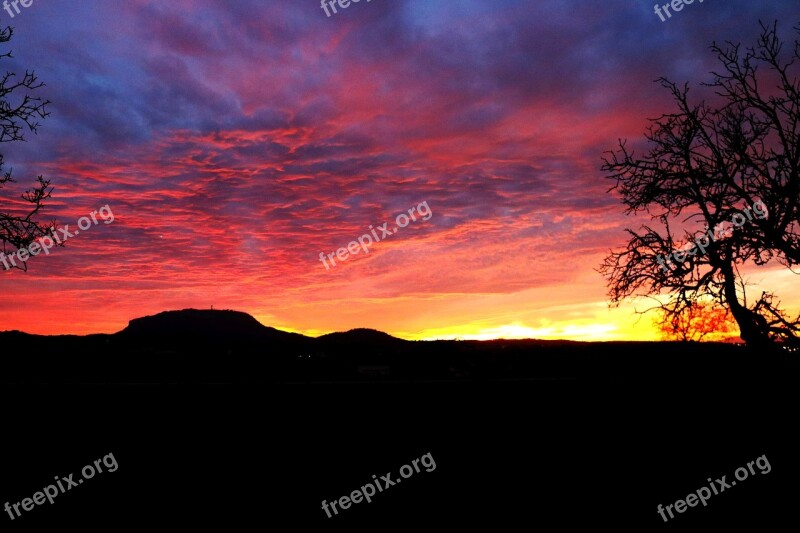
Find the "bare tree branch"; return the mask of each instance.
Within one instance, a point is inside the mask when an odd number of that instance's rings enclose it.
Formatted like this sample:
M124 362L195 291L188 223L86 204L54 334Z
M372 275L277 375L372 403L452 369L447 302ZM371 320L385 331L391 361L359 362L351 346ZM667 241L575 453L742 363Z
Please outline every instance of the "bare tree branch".
M9 72L0 77L0 142L24 141L25 129L35 134L39 125L38 119L46 118L50 113L45 108L50 102L41 98L31 96L28 91L35 91L44 86L33 72L26 71L21 78ZM4 202L13 207L11 211L0 210L0 252L8 255L28 246L55 228L55 222L43 223L35 218L52 192L51 181L38 176L34 187L21 194L21 200L8 200ZM0 190L14 182L11 170L3 172L4 158L0 153ZM8 27L0 32L0 45L11 40L13 29ZM26 263L24 261L9 267L3 262L3 269L12 268L27 269ZM12 57L11 51L0 54L0 60ZM12 103L11 98L20 94L22 90L21 97Z

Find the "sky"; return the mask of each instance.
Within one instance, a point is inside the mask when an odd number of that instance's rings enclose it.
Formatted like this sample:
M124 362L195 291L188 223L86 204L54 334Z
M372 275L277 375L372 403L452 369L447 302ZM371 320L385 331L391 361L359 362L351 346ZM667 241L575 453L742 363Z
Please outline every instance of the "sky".
M649 1L509 0L363 0L328 16L317 0L36 0L18 13L0 10L0 26L13 26L12 59L2 59L2 71L34 70L46 86L37 93L53 102L36 135L0 147L21 192L40 174L53 181L53 195L41 215L75 231L77 221L104 206L113 215L68 238L66 246L29 259L27 271L0 272L0 329L43 334L113 333L134 318L173 309L233 309L250 313L265 325L311 335L368 326L406 339L523 337L584 340L656 340L652 319L634 313L649 306L636 301L609 310L605 279L596 270L609 251L625 246L625 227L636 227L600 169L602 154L624 138L637 147L649 119L673 109L671 98L654 80L662 76L681 82L706 82L716 64L708 46L714 41L755 42L759 20L778 21L783 38L794 38L790 28L800 20L796 0L695 2L662 23ZM798 312L800 289L793 273L765 268L751 280L779 293L789 311ZM363 246L346 247L365 234L375 237Z

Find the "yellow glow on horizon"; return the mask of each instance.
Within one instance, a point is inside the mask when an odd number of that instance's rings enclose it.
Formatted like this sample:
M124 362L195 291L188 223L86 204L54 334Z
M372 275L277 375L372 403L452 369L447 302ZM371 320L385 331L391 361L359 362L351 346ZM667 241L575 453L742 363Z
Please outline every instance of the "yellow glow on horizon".
M534 328L518 323L512 323L499 326L472 331L460 328L444 328L440 330L427 330L413 337L414 340L479 340L512 339L571 340L594 341L602 341L615 340L621 336L617 333L618 327L614 324L568 324L538 328Z
M590 336L592 340L604 340L608 333L616 329L615 325L598 325L586 327L571 325L562 330L552 327L535 329L517 324L510 324L478 332L480 333L461 335L435 335L422 340L446 339L481 340L506 339L572 339L576 336L579 337Z
M521 339L566 340L592 342L617 341L660 341L660 335L653 324L654 313L642 317L634 313L634 306L627 304L615 309L609 309L603 302L578 306L593 309L582 317L561 316L557 319L538 319L533 323L519 320L505 321L509 317L499 317L495 320L487 319L455 325L399 331L390 328L372 327L396 337L407 340L470 340ZM354 328L350 327L329 330L315 329L301 329L270 323L270 317L255 316L262 324L272 326L283 331L316 337L336 331L346 331ZM557 316L563 313L569 313L574 306L561 306L542 309L548 315Z

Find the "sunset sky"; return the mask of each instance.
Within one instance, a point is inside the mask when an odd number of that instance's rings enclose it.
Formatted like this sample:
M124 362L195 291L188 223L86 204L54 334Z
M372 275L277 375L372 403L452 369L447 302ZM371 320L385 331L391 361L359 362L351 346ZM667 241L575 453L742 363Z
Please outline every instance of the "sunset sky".
M658 338L648 316L637 323L631 304L609 311L604 279L595 270L609 250L625 245L624 227L640 223L627 217L599 168L602 154L623 137L637 144L650 118L672 110L671 98L653 80L664 75L677 81L706 82L716 63L708 47L713 40L753 43L759 32L758 20L777 21L784 39L800 19L797 1L708 0L691 4L662 23L649 1L518 0L363 0L327 17L318 0L36 0L13 18L0 9L0 26L14 26L13 59L2 60L2 71L36 70L53 113L25 143L4 143L0 149L17 180L15 197L41 173L56 187L42 217L75 227L77 219L108 204L115 222L93 226L48 255L31 258L28 271L0 272L0 329L46 334L116 332L136 317L182 308L236 309L250 313L265 325L312 335L361 327L375 328L407 339L523 337L599 340ZM432 212L328 270L319 260L364 234L425 201ZM795 274L777 270L757 272L751 280L777 292L791 313L798 313L800 291Z

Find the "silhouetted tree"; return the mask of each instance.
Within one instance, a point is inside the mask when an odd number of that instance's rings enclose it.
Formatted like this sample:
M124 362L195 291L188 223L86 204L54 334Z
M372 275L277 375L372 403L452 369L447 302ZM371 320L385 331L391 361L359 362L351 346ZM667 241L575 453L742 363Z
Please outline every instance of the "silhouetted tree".
M37 120L49 116L45 108L50 102L30 95L27 91L35 91L43 86L34 73L27 70L21 78L10 72L6 72L0 79L0 142L24 141L24 127L35 133L39 124ZM50 181L38 176L34 187L21 194L21 200L4 199L3 204L9 204L9 210L0 207L0 241L3 253L9 254L19 249L27 247L38 238L43 236L54 227L53 223L44 224L36 220L36 216L51 193ZM4 158L0 153L0 190L13 181L11 170L3 171ZM0 31L0 44L9 42L13 34L13 29L9 27ZM10 51L0 55L0 59L13 57ZM25 263L20 261L15 268L26 269ZM14 102L10 100L15 96L19 96ZM3 264L2 269L8 268Z
M616 184L610 189L620 192L628 214L648 213L652 222L636 231L627 229L630 239L625 250L610 253L599 270L607 278L612 306L632 296L669 294L670 300L662 306L667 320L708 297L730 310L739 327L741 337L749 346L765 346L780 342L797 343L800 330L800 316L789 319L772 293L763 292L757 299L749 298L740 267L777 263L790 269L800 263L799 207L800 203L800 78L797 67L800 60L800 39L785 51L777 33L777 24L762 27L756 46L746 49L730 42L710 46L721 64L720 72L712 72L713 82L701 84L714 89L715 104L689 102L689 83L680 86L664 78L656 80L670 92L678 109L651 120L645 136L649 144L647 153L639 157L621 139L618 149L607 154L602 168ZM679 248L691 247L671 261L664 259ZM757 205L763 216L752 216Z

